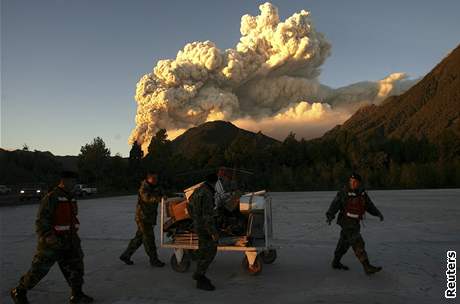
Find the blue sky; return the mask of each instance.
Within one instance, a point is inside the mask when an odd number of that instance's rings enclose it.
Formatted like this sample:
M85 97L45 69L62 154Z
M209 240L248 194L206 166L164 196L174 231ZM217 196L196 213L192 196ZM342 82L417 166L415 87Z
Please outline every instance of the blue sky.
M1 148L21 148L25 142L31 149L46 150L59 155L78 155L81 146L98 136L102 137L112 152L127 155L129 151L127 140L134 125L136 106L134 99L135 85L141 75L149 72L159 59L175 57L176 53L189 41L212 40L222 49L233 47L240 37L239 28L241 15L247 14L258 15L258 5L266 1L150 1L40 0L1 0ZM310 10L317 29L325 34L332 45L332 54L324 65L320 79L323 83L335 87L363 80L378 80L393 72L408 72L413 78L424 75L460 42L460 0L428 1L424 0L398 1L351 0L345 1L310 0L306 1L273 1L283 19L302 9Z

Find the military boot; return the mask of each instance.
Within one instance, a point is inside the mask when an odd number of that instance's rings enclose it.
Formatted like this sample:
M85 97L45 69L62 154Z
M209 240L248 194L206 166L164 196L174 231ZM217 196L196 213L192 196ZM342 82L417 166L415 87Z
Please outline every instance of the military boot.
M362 262L364 270L367 275L369 275L373 274L382 270L382 267L375 266L371 265L368 259L367 259Z
M332 262L332 268L334 269L345 270L349 270L349 267L345 265L340 262L340 258L335 257L333 261Z
M194 276L194 280L195 278L197 282L196 288L199 289L208 291L212 291L215 290L215 287L207 277L203 275Z
M11 297L14 303L17 304L29 304L27 297L27 290L19 288L13 288L10 292Z
M153 267L164 267L165 265L165 263L160 260L156 257L150 260L150 265Z
M130 257L123 255L122 255L119 257L121 261L122 261L126 264L129 265L133 265L134 263L130 258Z
M82 287L80 286L78 287L72 288L72 295L71 295L69 303L72 304L91 303L95 300L94 299L84 293L83 294Z

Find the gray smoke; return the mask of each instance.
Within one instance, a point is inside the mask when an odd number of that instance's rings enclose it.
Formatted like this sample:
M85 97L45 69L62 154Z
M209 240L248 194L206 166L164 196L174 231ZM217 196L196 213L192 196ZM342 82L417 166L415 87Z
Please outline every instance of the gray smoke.
M259 6L260 12L258 16L244 15L241 20L241 38L235 48L222 51L211 41L189 43L177 54L176 59L159 60L151 73L144 75L137 84L135 99L137 103L136 126L130 137L130 143L137 141L146 149L156 131L160 128L166 128L172 136L180 134L184 129L212 120L229 120L242 127L254 130L258 129L270 134L266 126L283 125L276 130L285 130L286 134L274 134L278 137L286 136L290 123L299 126L305 125L308 134L308 126L322 126L321 129L343 121L349 116L354 104L363 103L378 103L390 94L403 91L406 87L405 74L399 73L393 74L381 81L364 83L339 89L334 89L321 85L318 80L321 66L330 54L331 46L322 33L316 31L308 12L303 10L280 22L277 8L268 2Z

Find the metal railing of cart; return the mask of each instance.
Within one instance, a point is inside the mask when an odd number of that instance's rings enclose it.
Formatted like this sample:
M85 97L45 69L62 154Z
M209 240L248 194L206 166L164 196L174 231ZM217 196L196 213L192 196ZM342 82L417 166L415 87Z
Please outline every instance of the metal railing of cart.
M243 252L244 255L242 264L249 274L259 274L262 270L262 264L271 264L277 259L277 253L275 249L272 245L273 233L272 210L272 201L270 196L264 191L249 193L252 195L263 196L265 201L263 211L263 226L264 238L251 239L247 245L232 245L218 244L218 251L226 251ZM198 236L194 233L185 233L175 234L175 240L165 235L164 226L168 217L166 213L166 202L163 198L160 205L160 247L173 249L174 251L171 257L171 265L173 269L178 272L185 272L189 269L194 258L194 253L198 248ZM241 236L232 236L237 243L239 238L244 242L244 238L248 239L252 228L255 217L248 215L248 234ZM221 241L229 240L224 237Z

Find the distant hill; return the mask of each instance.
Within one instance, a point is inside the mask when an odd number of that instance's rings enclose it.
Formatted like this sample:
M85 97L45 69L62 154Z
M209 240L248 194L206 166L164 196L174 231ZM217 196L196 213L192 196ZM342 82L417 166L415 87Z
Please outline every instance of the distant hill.
M436 141L440 135L450 132L460 136L460 46L458 46L418 83L402 95L390 97L377 106L371 105L360 109L348 120L343 124L326 133L323 138L335 137L344 132L353 137L366 139L370 137L377 138L389 138L405 140L411 138L420 139L425 138L431 141Z
M57 161L63 165L61 166L67 170L78 171L78 156L73 156L68 155L64 156L55 156Z
M43 182L48 183L55 182L56 177L63 168L76 170L77 156L56 156L49 152L18 150L11 151L0 148L0 165L2 173L0 176L0 184L4 184L39 183Z
M79 156L62 156L54 155L48 151L43 152L35 150L33 151L17 149L18 150L8 150L0 148L0 185L18 186L24 184L46 183L49 186L55 184L63 170L71 170L80 173L80 182L85 183L90 183L87 177L88 173L78 167L79 160ZM105 177L99 184L107 188L119 190L128 187L128 180L131 175L127 170L129 163L128 158L123 158L116 156L111 156L99 169Z
M199 126L188 129L187 131L172 141L172 145L174 153L182 154L187 157L190 157L195 155L204 149L213 150L220 150L222 151L229 147L234 140L238 138L242 138L248 140L255 140L258 147L267 147L279 143L278 141L261 133L255 133L237 127L230 122L222 121L213 121L211 122L207 122Z

